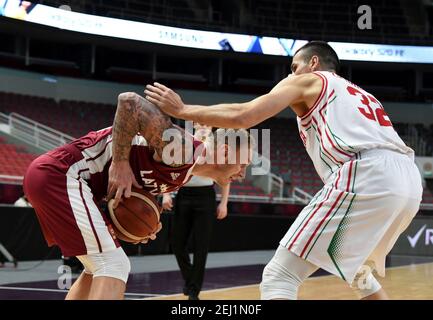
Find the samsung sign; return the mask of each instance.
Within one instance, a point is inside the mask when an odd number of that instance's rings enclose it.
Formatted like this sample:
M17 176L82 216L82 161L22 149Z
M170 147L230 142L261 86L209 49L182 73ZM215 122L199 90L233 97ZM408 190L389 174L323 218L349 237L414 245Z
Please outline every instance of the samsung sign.
M402 234L399 238L391 253L395 254L410 255L418 255L433 256L433 218L415 218L410 225Z
M213 32L171 27L112 18L84 14L38 4L33 4L27 1L9 0L0 0L0 14L7 17L44 25L66 30L98 35L176 46L210 50L229 51L284 56L293 56L294 52L308 41L303 40L268 37L228 33ZM330 42L331 46L335 49L341 60L367 61L378 62L429 63L433 63L433 47L384 45L355 43Z

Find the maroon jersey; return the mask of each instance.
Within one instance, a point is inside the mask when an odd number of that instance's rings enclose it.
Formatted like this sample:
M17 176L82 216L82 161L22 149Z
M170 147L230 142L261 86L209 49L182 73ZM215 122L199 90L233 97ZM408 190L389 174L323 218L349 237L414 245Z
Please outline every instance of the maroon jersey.
M160 162L154 160L153 157L155 151L152 147L148 146L147 141L141 135L136 135L132 141L132 147L130 153L130 165L137 181L146 190L152 194L156 195L177 190L191 178L191 172L195 163L187 164L177 167L172 167ZM70 169L87 181L97 201L101 200L107 194L108 178L108 172L112 158L112 127L92 132L70 143L80 151L84 158L72 165ZM194 139L193 142L194 149L198 148L203 142Z

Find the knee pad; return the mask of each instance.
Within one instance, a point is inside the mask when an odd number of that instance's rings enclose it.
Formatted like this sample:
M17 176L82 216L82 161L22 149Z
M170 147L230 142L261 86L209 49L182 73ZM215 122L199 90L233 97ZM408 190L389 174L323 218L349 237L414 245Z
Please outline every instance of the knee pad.
M301 282L297 277L292 274L284 267L280 265L273 259L265 266L262 276L262 281L260 285L261 298L262 300L281 299L297 300L298 289L301 283Z
M360 299L362 299L373 294L377 292L382 288L380 284L374 276L370 268L365 268L361 267L361 271L357 273L354 280L351 285L352 290L353 289Z
M274 299L286 299L293 300L297 299L298 289L302 282L317 269L317 267L297 256L280 245L274 256L264 269L260 286L261 295L261 299L265 300Z
M100 276L116 278L126 283L131 269L129 258L126 255L122 248L115 248L117 249L107 252L99 253L80 256L77 257L83 264L85 268L84 272L91 274L95 277L102 277Z

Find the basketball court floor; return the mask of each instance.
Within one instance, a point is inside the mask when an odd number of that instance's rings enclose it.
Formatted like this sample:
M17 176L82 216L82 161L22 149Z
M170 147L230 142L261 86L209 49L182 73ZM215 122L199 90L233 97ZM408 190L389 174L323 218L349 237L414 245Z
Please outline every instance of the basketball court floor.
M271 258L274 251L264 251L224 252L209 254L203 290L200 295L200 299L219 300L259 300L259 290L258 286L264 266ZM127 287L125 299L165 299L180 300L187 299L182 293L183 282L174 255L131 256L132 271ZM59 278L62 274L59 268L62 264L61 260L20 262L16 269L6 264L0 271L0 300L19 299L63 299L67 291L58 287ZM387 260L387 275L385 279L378 278L392 299L433 299L433 257L391 256ZM299 294L299 299L357 299L352 291L344 281L323 271L318 271L301 286Z

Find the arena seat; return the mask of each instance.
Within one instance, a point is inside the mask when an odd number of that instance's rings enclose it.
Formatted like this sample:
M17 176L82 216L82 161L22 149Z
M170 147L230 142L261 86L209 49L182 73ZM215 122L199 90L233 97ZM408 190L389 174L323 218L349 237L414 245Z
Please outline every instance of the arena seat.
M100 129L112 125L116 106L111 105L73 101L62 101L58 103L52 99L0 92L0 111L5 113L16 112L61 131L76 137L83 135L90 131ZM270 156L273 173L280 175L287 174L291 181L291 188L298 187L312 195L319 191L323 184L317 173L299 137L297 126L295 119L279 118L272 118L256 126L257 129L271 129L271 141ZM19 161L11 161L21 149L15 146L4 145L2 154L8 154L0 158L4 163L3 167L9 174L13 173L19 175L25 172ZM243 195L253 195L264 196L265 194L260 188L254 187L247 182L232 184L232 194ZM414 126L427 143L426 152L431 153L433 149L433 125L427 128L420 123ZM395 123L394 127L403 138L408 134L408 125L403 123ZM427 190L424 195L424 202L433 203L433 195ZM23 167L30 162L31 156L19 156L24 160ZM14 163L7 166L5 161Z
M37 156L29 153L22 147L7 143L4 139L0 137L0 175L21 176L25 174L26 170L29 165Z

